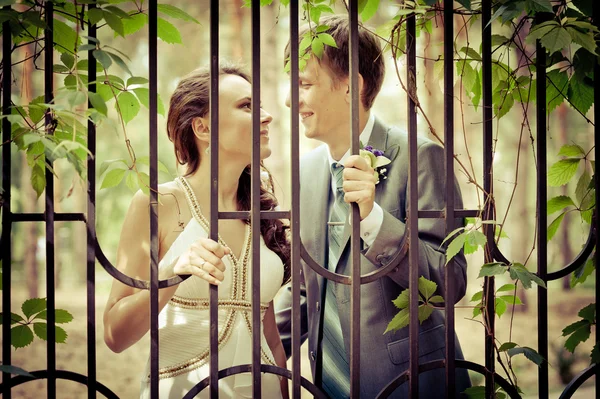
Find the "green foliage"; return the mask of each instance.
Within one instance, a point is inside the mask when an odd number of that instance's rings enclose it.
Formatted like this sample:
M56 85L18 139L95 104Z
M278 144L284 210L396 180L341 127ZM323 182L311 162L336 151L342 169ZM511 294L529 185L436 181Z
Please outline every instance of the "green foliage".
M511 357L522 354L528 359L540 367L545 360L537 351L532 348L528 347L514 347L507 350L508 355Z
M34 335L43 340L47 340L47 323L42 321L47 319L47 302L45 298L31 298L22 303L21 309L23 316L16 313L11 313L11 318L10 323L12 327L11 330L11 345L16 349L25 347L31 344L34 339ZM55 323L60 324L68 323L73 320L73 316L66 310L62 309L55 309ZM67 339L67 332L61 327L55 325L55 343L65 343ZM23 370L16 368L8 372L15 374L22 374ZM0 325L4 322L2 314L0 316Z
M435 307L436 303L443 303L444 299L438 295L434 295L437 289L437 284L421 276L418 281L419 300L418 311L418 319L421 324L430 317ZM410 317L410 304L409 289L405 289L400 294L392 303L400 310L389 323L384 333L396 331L401 329L409 325Z

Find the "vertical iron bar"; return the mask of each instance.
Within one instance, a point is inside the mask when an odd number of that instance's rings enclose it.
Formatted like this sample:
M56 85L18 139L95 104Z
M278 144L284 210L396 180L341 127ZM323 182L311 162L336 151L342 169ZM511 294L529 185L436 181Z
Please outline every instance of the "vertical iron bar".
M537 82L536 95L537 99L536 116L537 154L538 163L537 168L537 218L538 222L537 229L537 270L539 277L547 283L547 157L546 132L547 128L546 117L546 50L542 46L539 40L536 40L536 75ZM538 306L538 352L544 359L548 359L548 298L546 289L538 286L537 290ZM545 360L539 367L539 398L544 399L549 397L548 384L548 364Z
M595 248L596 253L595 270L595 301L597 302L600 295L600 284L598 284L598 279L599 275L598 270L600 264L597 252L600 247L599 214L598 209L600 201L600 177L594 172L596 204L595 214L592 221L593 227L596 231L596 239ZM600 100L600 85L596 83L594 86L594 135L595 157L596 163L600 158L600 150L598 140L599 135L597 126L600 121L600 105L596 102ZM600 29L600 3L596 0L593 4L593 22L596 27ZM600 79L600 62L597 57L594 69L594 77L596 80ZM595 382L595 393L600 392L600 379L596 375ZM596 327L595 336L596 346L600 343L600 336ZM598 320L598 307L596 307L596 320Z
M159 307L158 298L159 294L158 281L158 203L157 180L157 68L157 0L151 0L149 4L148 12L149 24L149 88L150 92L149 105L149 142L150 174L149 179L150 187L149 191L150 199L150 258L150 312L151 364L150 372L151 376L150 387L151 399L158 399L159 380L158 376L159 358L159 340L158 321Z
M409 398L417 398L419 394L418 387L418 335L419 331L418 310L418 195L417 125L416 104L411 92L416 94L416 23L415 16L413 12L407 19L407 83L408 91L407 95L408 105L409 158L409 175L408 179L409 193L408 227L409 259L410 270L409 275L410 316L409 325Z
M483 220L493 219L492 172L493 148L492 79L491 70L492 66L491 47L491 0L483 0L482 5L482 66L483 116L483 152L484 174L483 178L484 188L484 211ZM484 282L484 296L486 307L483 314L489 325L485 338L485 366L488 372L486 376L486 397L492 397L494 390L494 375L495 369L494 346L495 324L495 301L494 292L495 282L493 277L485 277ZM493 229L488 226L484 230L488 243L493 243L494 236ZM485 263L493 261L491 247L486 245L484 257Z
M252 152L251 175L251 196L252 268L252 341L253 345L252 358L253 398L261 398L261 375L260 371L261 359L261 328L260 305L260 224L261 220L260 205L260 130L261 126L260 89L260 3L253 0L251 9L252 29L252 105Z
M350 397L355 398L360 398L360 277L361 273L360 260L360 217L358 204L353 203L351 209L352 232L351 237L351 313L350 317L351 323L350 370ZM349 41L349 69L351 102L350 106L351 130L351 154L359 154L359 88L358 84L359 64L358 15L358 1L351 1L349 11L350 32Z
M3 144L2 149L2 231L0 243L2 266L2 315L11 315L11 237L12 223L11 200L11 150L12 144ZM10 115L11 87L11 48L12 34L8 20L2 23L3 70L2 75L2 115ZM2 326L2 364L11 364L11 322L4 322ZM8 143L11 138L11 124L8 118L2 118L2 143ZM11 399L10 373L2 372L3 388L2 392L3 398ZM11 10L11 5L1 8L5 10Z
M210 104L210 145L212 149L210 156L210 179L211 183L210 200L210 218L209 231L210 239L218 242L218 176L219 154L218 136L219 128L219 104L218 100L219 88L219 7L218 0L211 0L210 5L210 75L211 83L209 100ZM211 399L219 399L218 386L218 289L216 285L210 284L209 295L210 345L209 352L210 356L209 361L210 382L209 389Z
M88 357L87 361L88 367L88 399L96 399L96 332L95 291L95 253L96 231L95 225L96 217L95 211L96 167L95 159L96 153L96 134L95 125L89 118L87 123L88 135L88 149L90 152L87 159L88 195L86 225L87 237L87 349ZM93 55L93 50L88 50L88 79L89 83L88 88L89 92L96 92L96 61ZM97 28L95 24L89 24L88 33L90 38L96 38ZM89 10L96 8L96 4L89 4ZM88 40L88 44L96 45L92 40ZM88 101L88 108L92 107L92 103Z
M45 175L46 179L45 200L45 208L46 256L46 285L47 307L47 368L48 372L47 385L47 398L56 398L56 346L55 315L55 264L54 207L54 177L49 167L53 166L46 157L46 164ZM53 3L46 0L45 5L46 27L44 41L44 72L45 102L50 104L53 100ZM45 118L46 134L53 135L53 118L51 110L47 108Z
M292 191L290 224L291 234L291 245L292 301L292 380L293 388L292 399L301 399L301 373L300 354L301 336L300 291L301 278L300 249L300 193L299 134L299 53L298 0L290 0L290 44L291 82L290 86L291 104L291 173Z
M453 156L454 146L454 95L453 91L454 77L454 64L453 60L454 44L453 0L444 0L444 117L445 123L444 130L446 185L446 213L445 218L447 235L454 230L455 224L454 210L455 206L454 195L454 160ZM446 347L446 390L448 399L455 399L455 337L454 286L453 272L456 263L452 259L446 267L445 280Z

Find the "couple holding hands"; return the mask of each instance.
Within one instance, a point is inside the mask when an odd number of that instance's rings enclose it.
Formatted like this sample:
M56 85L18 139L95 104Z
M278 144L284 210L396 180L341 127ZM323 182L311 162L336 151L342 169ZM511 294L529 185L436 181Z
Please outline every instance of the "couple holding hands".
M193 275L179 285L159 290L159 389L161 398L179 398L209 375L209 284L219 284L219 369L252 362L250 224L245 220L219 220L219 242L209 240L208 218L201 212L209 210L210 182L210 151L220 151L218 206L219 211L250 210L250 168L252 141L251 85L249 75L236 65L223 65L219 72L219 148L211 147L209 111L210 76L208 69L195 71L181 80L171 99L167 124L168 137L174 144L177 161L186 168L185 175L158 187L162 196L159 205L159 279L166 279L175 275ZM343 226L348 223L349 203L357 202L360 212L362 275L386 265L403 245L406 233L408 165L408 134L385 124L370 111L382 85L385 69L379 38L359 25L359 139L377 150L393 149L387 169L387 179L379 184L368 161L349 152L350 103L348 54L349 22L345 15L322 18L338 47L326 47L322 59L311 58L299 75L299 112L306 136L325 143L302 158L300 174L301 240L315 261L340 274L350 275L349 237ZM302 338L308 337L309 359L315 384L332 398L349 398L350 286L328 281L302 263ZM380 390L408 368L409 345L407 328L383 335L397 310L392 302L408 286L409 265L408 256L387 276L361 286L361 333L360 398L374 398ZM286 226L279 220L261 220L261 362L285 368L291 349L290 245ZM105 342L115 353L127 349L148 333L150 322L150 291L134 289L115 280L104 314ZM455 303L464 296L466 287L466 262L462 253L457 255L454 270L455 298L444 297L445 261L445 222L440 219L421 219L419 229L419 275L436 282L442 297ZM149 231L149 198L139 191L133 198L124 223L117 255L117 267L129 276L149 279L149 236L138 232ZM424 138L418 138L418 201L420 209L444 209L445 203L444 149ZM444 315L437 310L419 326L419 363L445 358ZM252 398L252 375L238 374L219 380L220 398ZM419 375L419 393L425 399L445 396L444 369L437 369ZM262 398L288 398L288 380L266 373L262 377ZM261 108L260 155L263 160L271 154L269 143L271 115ZM278 204L268 178L261 188L261 209L274 209ZM466 371L457 369L457 394L471 385ZM141 398L149 397L149 367L142 380ZM454 183L457 208L463 206L458 183ZM392 397L408 397L406 383ZM457 341L457 358L463 358ZM208 389L198 396L208 397Z

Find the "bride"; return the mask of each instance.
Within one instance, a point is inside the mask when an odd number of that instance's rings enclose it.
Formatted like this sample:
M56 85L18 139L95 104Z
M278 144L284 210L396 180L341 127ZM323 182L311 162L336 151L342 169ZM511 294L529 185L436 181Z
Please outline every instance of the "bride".
M185 176L159 186L159 279L166 279L175 275L192 275L179 285L159 290L159 389L161 398L181 398L194 386L209 375L209 284L219 285L219 369L252 362L251 284L252 278L250 226L248 220L219 220L219 243L208 239L208 215L210 190L209 167L210 151L219 151L219 174L218 207L220 211L250 210L250 170L252 142L251 131L252 119L250 78L239 66L230 65L219 68L219 132L218 149L210 143L209 97L210 77L208 69L197 70L182 79L171 98L167 126L169 139L173 142L178 162L187 168ZM262 318L261 357L263 363L286 367L286 359L275 321L272 301L281 286L289 280L289 244L286 233L287 228L280 220L263 220L261 224L261 314ZM135 289L115 280L104 313L104 338L108 347L115 352L121 352L135 343L148 332L150 324L149 291ZM149 280L149 198L138 190L132 201L124 222L117 254L117 268L129 276ZM220 398L243 398L252 396L252 376L247 372L218 380ZM262 396L266 398L288 398L287 380L274 374L262 373ZM272 117L261 108L260 155L262 160L271 154L269 143L269 127ZM278 203L272 192L270 174L261 186L261 209L273 209ZM149 397L149 365L142 379L141 398ZM208 397L208 389L204 389L199 397Z

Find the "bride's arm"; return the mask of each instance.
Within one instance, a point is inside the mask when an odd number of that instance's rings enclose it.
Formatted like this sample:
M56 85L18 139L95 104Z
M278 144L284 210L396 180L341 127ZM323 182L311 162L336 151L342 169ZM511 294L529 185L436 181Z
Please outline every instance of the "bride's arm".
M149 290L142 290L136 289L114 280L104 313L104 339L108 347L113 351L118 353L133 345L146 334L150 326L150 316L149 307L150 295ZM145 280L149 280L150 246L150 240L149 197L138 190L133 198L123 224L117 253L116 268L128 276ZM159 309L163 308L175 292L176 286L159 290Z
M265 337L274 357L277 366L284 368L286 368L286 357L275 319L273 300L271 301L264 317L264 321L263 321ZM288 379L281 376L281 385L282 395L284 399L289 398L288 383Z
M104 339L108 347L115 352L121 352L136 343L148 332L150 325L150 291L135 289L115 280L104 311ZM140 191L134 196L124 222L118 249L116 267L126 275L138 279L149 280L150 242L149 198ZM193 274L213 284L217 284L223 280L225 267L221 259L230 250L213 241L203 238L192 244L172 265L159 269L159 279L163 280L178 274ZM174 196L164 195L159 206L159 246L162 246L164 234L174 229L173 221L179 219L174 213L176 208ZM159 313L175 293L177 285L159 290Z

